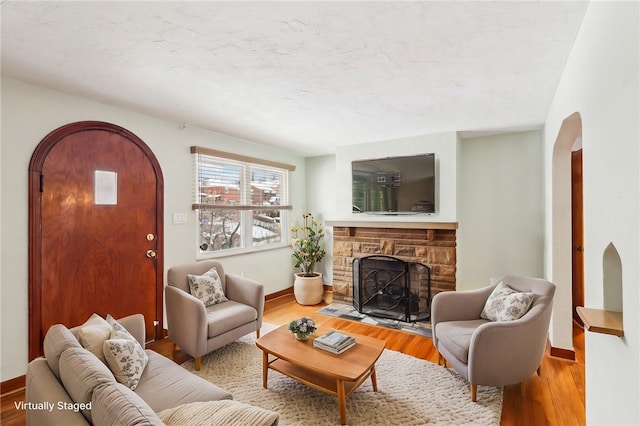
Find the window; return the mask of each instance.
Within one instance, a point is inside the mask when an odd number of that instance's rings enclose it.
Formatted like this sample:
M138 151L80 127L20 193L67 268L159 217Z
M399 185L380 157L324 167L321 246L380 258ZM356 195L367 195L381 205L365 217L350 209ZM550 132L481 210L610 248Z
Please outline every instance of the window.
M286 235L282 233L282 229L287 229L287 211L291 209L289 202L289 172L296 169L292 166L223 152L199 147L191 147L194 161L194 178L195 184L193 209L196 213L198 228L198 247L200 256L258 250L287 244Z

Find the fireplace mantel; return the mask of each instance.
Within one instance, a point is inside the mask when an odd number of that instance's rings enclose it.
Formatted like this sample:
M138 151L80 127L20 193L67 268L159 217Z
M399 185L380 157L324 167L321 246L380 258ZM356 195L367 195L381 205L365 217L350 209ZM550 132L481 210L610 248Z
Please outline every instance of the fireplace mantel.
M400 229L440 229L455 230L458 226L458 222L432 222L387 220L389 221L381 220L326 220L324 225L336 227L359 228L377 228Z

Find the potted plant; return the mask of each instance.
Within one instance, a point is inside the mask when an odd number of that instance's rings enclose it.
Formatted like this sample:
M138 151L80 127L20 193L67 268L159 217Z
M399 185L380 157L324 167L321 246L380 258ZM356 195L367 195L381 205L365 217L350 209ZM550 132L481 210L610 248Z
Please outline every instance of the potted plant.
M322 260L326 254L323 248L323 240L324 234L322 229L311 213L308 212L303 214L303 226L295 226L291 228L292 238L290 245L292 249L292 256L295 261L295 267L302 267L302 272L295 274L294 289L294 294L298 303L305 305L314 305L320 303L323 294L322 275L314 271L316 264Z
M295 336L297 340L306 341L312 333L316 331L317 327L313 319L307 317L303 317L290 322L288 328Z

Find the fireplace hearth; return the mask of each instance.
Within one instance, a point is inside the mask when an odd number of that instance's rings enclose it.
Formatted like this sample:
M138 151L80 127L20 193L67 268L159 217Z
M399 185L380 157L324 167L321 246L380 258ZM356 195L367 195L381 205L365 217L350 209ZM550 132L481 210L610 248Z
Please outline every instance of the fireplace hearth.
M431 274L430 267L424 264L415 262L408 262L388 255L373 255L354 259L352 264L353 280L353 306L358 312L373 316L407 322L424 321L430 320L431 289Z

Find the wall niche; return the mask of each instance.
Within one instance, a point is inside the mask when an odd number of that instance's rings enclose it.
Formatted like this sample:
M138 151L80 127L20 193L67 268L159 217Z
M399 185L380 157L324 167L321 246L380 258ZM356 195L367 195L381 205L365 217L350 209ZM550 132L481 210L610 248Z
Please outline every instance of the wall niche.
M622 269L621 260L617 250L611 242L604 251L603 256L603 307L605 311L623 312L622 274Z
M619 254L613 243L610 243L604 250L602 259L603 265L603 279L602 283L603 291L603 309L594 309L582 307L578 307L577 311L584 324L587 331L613 335L621 337L624 335L623 328L623 297L622 266Z

